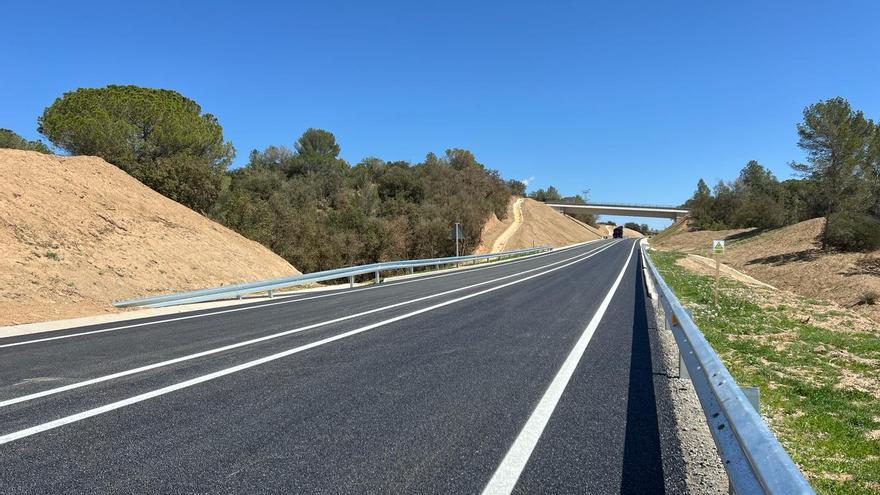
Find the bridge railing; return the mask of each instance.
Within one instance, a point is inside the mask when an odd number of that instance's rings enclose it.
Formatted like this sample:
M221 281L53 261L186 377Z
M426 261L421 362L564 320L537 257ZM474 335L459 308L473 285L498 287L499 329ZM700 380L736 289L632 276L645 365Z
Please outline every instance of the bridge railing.
M538 247L477 255L423 259L390 261L322 271L287 277L202 289L114 302L115 307L130 307L145 306L154 308L224 299L237 298L247 294L268 293L271 298L275 290L325 281L348 278L353 285L355 275L374 274L377 282L382 271L408 269L412 272L416 268L422 267L451 265L467 262L487 261L494 258L498 260L514 257L537 254L551 250L550 246Z
M613 203L607 202L599 203L595 202L585 203L580 203L557 201L546 201L545 203L549 205L577 206L598 207L620 207L635 208L658 209L682 211L690 211L685 208L677 206L662 205L642 204Z
M705 415L717 449L728 475L732 493L743 494L761 493L772 494L814 494L812 488L757 412L692 319L662 277L648 254L643 243L641 256L647 276L650 297L662 306L668 326L671 330Z

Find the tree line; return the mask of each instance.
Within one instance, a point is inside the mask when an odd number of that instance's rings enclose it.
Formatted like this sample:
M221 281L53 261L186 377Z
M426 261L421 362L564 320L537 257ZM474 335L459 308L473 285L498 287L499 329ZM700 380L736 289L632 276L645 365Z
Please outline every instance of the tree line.
M554 186L550 186L546 189L538 189L528 194L529 198L542 202L555 202L573 204L586 204L589 191L584 191L582 196L581 194L570 196L562 196ZM597 217L591 213L576 213L568 215L580 221L595 227L597 224Z
M469 150L451 148L441 156L430 153L419 163L366 158L353 166L339 157L341 149L331 131L308 128L291 146L275 145L250 153L247 165L233 170L229 167L236 153L233 144L225 139L217 117L204 112L196 102L172 90L112 85L102 88L81 88L64 94L47 107L38 119L38 131L57 147L72 155L96 155L115 165L158 192L197 211L266 246L305 272L350 265L405 258L447 256L456 251L449 236L454 221L463 224L465 253L478 245L482 226L491 214L505 218L510 194L525 194L525 185L518 181L504 181L498 172L481 165ZM43 142L28 141L7 130L0 130L0 146L50 152Z
M838 97L818 102L805 108L802 122L797 124L798 146L806 152L806 163L793 162L789 165L802 178L780 181L768 170L756 161L749 161L733 181L719 181L712 189L700 178L694 195L682 206L691 209L691 225L696 228L713 230L733 228L775 228L818 217L827 218L820 240L823 247L855 251L880 249L880 127L860 111L853 109L847 100Z

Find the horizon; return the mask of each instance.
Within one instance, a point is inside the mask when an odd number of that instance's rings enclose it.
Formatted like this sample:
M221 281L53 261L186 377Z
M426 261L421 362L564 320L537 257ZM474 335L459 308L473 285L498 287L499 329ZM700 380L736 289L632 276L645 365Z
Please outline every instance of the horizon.
M9 18L19 19L0 36L7 46L27 46L9 54L11 70L0 82L5 97L0 109L0 124L29 139L44 139L36 130L38 115L58 97L77 88L126 84L175 90L199 103L204 111L215 115L238 152L233 166L244 165L251 150L274 145L289 146L309 126L334 132L342 148L341 157L353 165L368 157L419 163L429 151L441 155L446 148L465 148L506 179L526 180L529 191L554 185L566 197L590 189L590 202L679 205L692 195L698 181L732 180L749 160L757 160L782 180L796 176L788 163L804 159L795 132L804 106L840 95L870 118L880 118L880 98L874 89L880 70L868 62L880 47L870 28L880 7L866 2L845 2L829 13L818 2L708 6L695 2L679 5L584 6L572 4L543 8L528 4L415 6L411 4L211 6L216 4L103 5L99 2L84 6L59 4L52 8L18 4L7 6ZM666 220L603 216L620 224L631 221L661 228Z

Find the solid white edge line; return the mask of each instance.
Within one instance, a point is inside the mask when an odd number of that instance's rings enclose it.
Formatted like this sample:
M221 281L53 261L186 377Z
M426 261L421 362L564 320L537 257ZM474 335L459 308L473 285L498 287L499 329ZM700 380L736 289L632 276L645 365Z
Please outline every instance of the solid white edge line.
M633 243L630 253L615 281L592 318L565 360L547 389L483 491L484 495L510 494L514 488L560 399L567 385L574 373L595 331L608 308L631 261L635 243Z
M586 259L611 247L614 243L610 243L602 247L537 267L482 282L389 305L289 330L212 349L110 374L79 382L41 391L26 395L0 401L0 408L68 391L103 382L148 371L246 346L345 321L454 293L551 267L568 261Z
M470 294L355 329L307 344L251 361L138 395L18 431L0 436L0 445L16 440L128 406L237 372L276 360L380 327L440 308L524 282L581 262L591 257L586 256L538 273ZM616 245L612 242L606 248Z
M258 303L250 306L228 309L165 319L124 325L108 328L29 340L4 344L0 344L0 348L14 347L44 342L98 334L121 330L186 320L204 317L250 310L318 299L385 287L425 281L464 273L468 273L503 266L507 266L533 260L541 256L545 256L550 254L559 253L601 240L601 239L570 246L520 259L495 262L483 267L426 276L384 284L345 290L341 289L328 294L323 294L315 296L295 298L295 294L280 296L286 300L262 304ZM7 336L0 339L17 337L15 336ZM201 311L195 309L191 311Z

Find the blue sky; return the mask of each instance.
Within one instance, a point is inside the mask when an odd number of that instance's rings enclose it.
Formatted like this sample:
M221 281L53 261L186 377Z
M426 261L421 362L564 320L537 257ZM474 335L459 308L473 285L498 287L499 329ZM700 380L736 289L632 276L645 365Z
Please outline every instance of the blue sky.
M700 176L711 182L734 177L748 160L757 159L782 178L792 176L787 162L801 159L795 128L805 105L833 96L843 96L873 119L880 119L880 37L876 36L880 3L868 1L717 2L656 0L643 2L243 2L238 4L219 2L8 2L2 8L5 20L0 36L6 54L0 80L0 125L37 139L36 118L63 91L116 83L176 89L216 115L238 150L237 164L245 163L249 150L273 144L291 144L306 127L321 127L336 133L344 158L354 163L369 155L389 160L420 161L427 152L456 147L471 149L482 163L501 171L506 178L530 179L530 188L554 185L568 195L589 188L595 201L677 204L689 197Z

